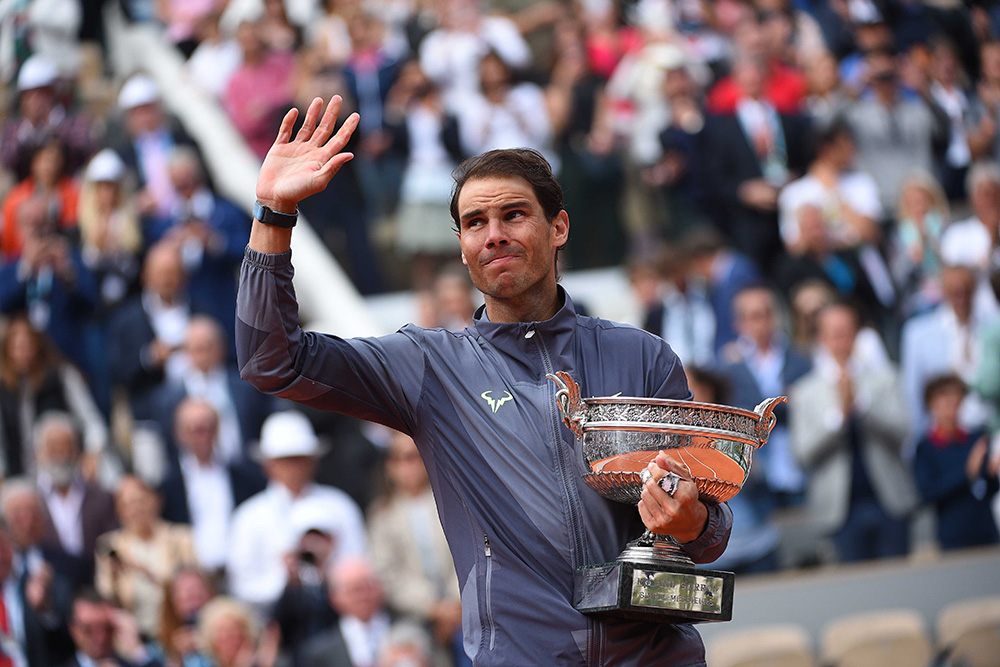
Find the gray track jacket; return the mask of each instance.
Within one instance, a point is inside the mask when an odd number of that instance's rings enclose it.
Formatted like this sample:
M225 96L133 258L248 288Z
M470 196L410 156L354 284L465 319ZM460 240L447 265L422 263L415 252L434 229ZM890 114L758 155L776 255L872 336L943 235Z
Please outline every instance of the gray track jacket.
M300 329L292 281L291 252L272 256L247 249L242 269L237 310L237 346L241 375L262 391L313 406L378 422L414 437L428 471L461 586L465 648L477 665L704 665L704 646L693 626L597 621L579 614L572 605L574 571L577 566L610 562L644 529L636 508L604 499L581 480L586 467L572 434L561 422L554 398L556 388L544 375L559 370L571 372L585 394L690 398L680 361L663 340L635 328L577 314L568 295L556 316L545 322L493 324L481 312L474 325L460 332L405 326L393 335L346 340ZM684 547L695 562L710 562L723 553L733 520L727 505L711 505L704 535Z

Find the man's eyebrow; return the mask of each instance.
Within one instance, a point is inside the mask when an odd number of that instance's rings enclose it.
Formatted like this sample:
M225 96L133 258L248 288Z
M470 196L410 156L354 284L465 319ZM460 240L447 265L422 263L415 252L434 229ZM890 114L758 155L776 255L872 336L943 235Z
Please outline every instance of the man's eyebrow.
M516 208L530 208L531 204L528 200L517 200L503 204L500 208L503 212L504 211ZM474 209L476 210L469 211L461 215L460 218L462 221L482 215L485 211L482 209Z

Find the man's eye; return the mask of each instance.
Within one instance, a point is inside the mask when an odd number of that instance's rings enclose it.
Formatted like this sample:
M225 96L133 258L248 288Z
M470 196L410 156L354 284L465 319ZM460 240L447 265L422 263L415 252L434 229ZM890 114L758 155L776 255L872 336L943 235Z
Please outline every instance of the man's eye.
M523 212L515 210L516 211L512 211L508 212L507 219L512 219L520 217L523 217Z

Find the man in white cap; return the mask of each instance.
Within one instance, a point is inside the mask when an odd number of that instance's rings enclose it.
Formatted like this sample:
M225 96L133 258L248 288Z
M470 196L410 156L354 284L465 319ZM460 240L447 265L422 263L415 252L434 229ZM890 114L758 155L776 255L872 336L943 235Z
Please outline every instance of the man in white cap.
M106 135L107 142L122 158L128 168L133 171L143 189L140 202L143 213L167 215L178 198L170 179L168 165L169 156L178 145L194 146L194 142L175 119L165 114L162 108L159 89L155 81L148 76L140 73L133 76L126 81L119 92L118 105L124 116L124 133L121 127L110 127Z
M363 554L367 548L362 514L355 502L344 492L332 487L313 483L316 463L323 450L309 420L300 412L284 411L270 415L264 422L259 445L261 462L269 481L268 488L252 497L239 506L233 515L227 571L231 593L237 598L262 608L272 605L284 590L288 577L285 556L297 546L304 517L325 516L327 532L335 539L330 561Z
M27 175L27 158L35 147L39 146L52 136L57 136L65 148L68 172L75 171L92 152L93 144L92 124L87 117L69 110L59 102L56 92L58 72L55 64L43 56L35 55L25 60L18 73L17 81L18 103L17 113L11 115L4 124L0 138L0 157L4 167L15 172L19 180Z

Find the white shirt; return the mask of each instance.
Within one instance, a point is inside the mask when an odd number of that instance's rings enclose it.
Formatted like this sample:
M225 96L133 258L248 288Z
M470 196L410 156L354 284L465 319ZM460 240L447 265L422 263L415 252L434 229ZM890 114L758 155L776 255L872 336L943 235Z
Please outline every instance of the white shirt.
M156 338L163 343L174 348L180 348L185 342L187 335L187 329L191 314L188 302L179 299L172 305L165 304L155 292L146 289L142 296L143 307L149 318L151 327ZM166 376L173 381L178 381L184 376L184 360L182 355L174 353L167 358L164 368Z
M799 239L797 212L802 205L814 205L824 212L824 219L832 222L830 232L834 239L844 242L853 242L857 240L855 231L843 224L840 206L841 201L857 214L878 221L884 213L880 202L877 184L871 176L862 172L851 172L840 175L833 189L829 189L816 177L808 174L787 185L781 192L778 199L780 233L786 245L794 245Z
M357 667L373 667L377 665L379 647L390 625L388 615L381 611L366 622L352 616L343 616L339 622L339 628L344 639L351 659L351 663Z
M467 97L459 111L459 130L463 146L469 153L476 154L491 150L519 147L530 147L542 152L555 169L559 168L552 147L552 127L545 103L544 94L539 85L524 83L512 87L500 104L494 104L479 94Z
M38 474L38 485L62 547L65 551L77 557L83 553L83 530L81 514L84 495L84 484L78 477L73 481L68 492L65 496L55 490L48 476L44 472Z
M241 460L243 456L243 441L237 412L231 396L227 373L224 367L217 367L205 373L189 365L183 376L183 385L188 396L205 400L211 404L218 415L219 423L215 450L221 461L226 463Z
M663 300L664 313L661 331L663 339L667 341L684 364L710 365L714 360L714 346L716 326L714 311L703 288L696 285L688 285L686 292L682 293L671 284L666 284Z
M193 52L187 63L188 74L198 87L219 99L222 97L230 78L243 62L242 51L235 40L225 40L217 43L202 42Z
M234 513L231 525L227 571L231 594L248 603L266 605L278 599L288 579L282 556L294 549L301 534L301 526L309 524L334 535L333 562L348 556L364 555L367 544L362 514L356 503L344 492L333 487L313 484L307 487L299 497L293 498L285 487L273 482L267 488L241 504Z
M192 454L185 452L180 458L192 528L194 547L200 565L209 571L221 568L226 564L230 524L234 503L229 474L225 467L217 461L203 467Z

